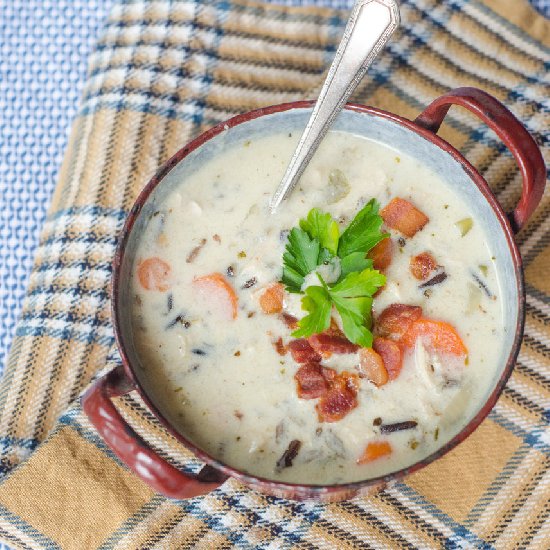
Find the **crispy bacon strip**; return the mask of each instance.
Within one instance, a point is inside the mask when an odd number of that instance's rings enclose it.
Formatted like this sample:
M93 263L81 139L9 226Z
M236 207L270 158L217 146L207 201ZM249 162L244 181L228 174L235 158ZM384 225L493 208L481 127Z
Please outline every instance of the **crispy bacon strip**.
M359 346L351 342L346 338L337 334L331 334L327 332L315 334L308 338L308 342L314 350L322 356L329 356L333 353L344 354L357 352Z
M292 330L296 330L298 327L298 319L292 315L289 314L285 312L282 312L280 316L281 320L284 322L286 326Z
M418 320L422 315L422 308L418 306L414 306L403 304L392 304L384 309L377 319L375 324L377 333L382 337L397 341L408 331L414 321Z
M379 337L374 339L373 348L381 357L384 365L387 371L389 380L395 380L400 374L402 367L402 353L398 344L391 340Z
M320 362L322 358L320 354L315 351L306 339L300 338L289 342L288 346L287 346L294 360L298 363L316 363Z
M322 366L318 363L308 363L300 367L294 376L296 383L298 397L304 399L314 399L322 396L329 390L329 382L334 379L336 375L336 371Z
M260 297L259 302L262 309L266 314L280 313L283 307L284 289L283 285L279 283L273 283L267 287Z
M391 238L388 237L381 241L368 252L367 257L373 261L373 267L378 270L383 270L387 268L390 264L392 259L392 243Z
M335 377L331 384L329 389L320 399L316 406L319 422L336 422L344 417L359 404L356 398L358 386L358 376L344 371Z
M413 276L417 279L423 281L427 279L430 275L437 267L437 263L434 257L428 252L424 252L416 256L410 258L410 270Z
M387 205L381 210L380 214L387 226L391 228L399 231L408 237L412 237L428 223L429 218L408 201L402 198L396 197Z

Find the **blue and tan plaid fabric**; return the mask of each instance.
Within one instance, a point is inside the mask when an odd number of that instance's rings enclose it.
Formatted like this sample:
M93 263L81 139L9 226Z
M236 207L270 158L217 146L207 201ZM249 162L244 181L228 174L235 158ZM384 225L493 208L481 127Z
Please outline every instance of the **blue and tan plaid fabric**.
M89 74L35 262L28 293L0 393L0 429L2 448L0 495L0 538L19 548L441 548L547 548L550 537L549 409L550 349L550 198L547 192L537 213L518 237L526 265L528 313L526 335L515 372L492 414L469 439L441 460L372 497L328 505L284 501L260 495L231 480L206 497L174 502L156 495L124 467L105 446L79 409L77 398L95 374L118 363L109 316L108 289L115 238L136 195L158 166L196 134L236 113L274 103L315 96L348 14L329 9L273 7L239 0L190 2L129 2L116 5L90 63ZM467 84L484 88L509 106L536 137L550 161L548 79L550 27L523 1L414 0L402 4L403 28L369 73L354 99L413 118L430 100L451 88ZM483 173L507 209L519 199L520 178L513 160L493 134L468 114L453 110L441 134L462 150ZM194 471L201 465L164 432L134 395L116 402L127 419L163 456L185 470Z

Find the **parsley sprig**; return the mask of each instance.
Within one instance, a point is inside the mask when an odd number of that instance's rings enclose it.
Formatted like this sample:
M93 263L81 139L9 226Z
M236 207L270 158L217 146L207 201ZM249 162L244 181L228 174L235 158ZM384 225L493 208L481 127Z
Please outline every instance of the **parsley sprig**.
M371 319L372 296L386 281L384 275L372 268L372 261L366 258L367 253L377 244L389 235L381 232L382 219L378 213L379 204L373 199L360 210L341 235L339 225L330 215L317 208L312 209L305 219L300 219L300 227L295 227L290 231L283 259L283 274L282 281L289 292L302 293L302 309L309 313L298 322L299 328L291 334L296 337L306 337L326 330L330 326L331 314L333 305L340 315L345 336L352 342L365 347L372 346ZM325 282L318 271L317 275L320 285L308 286L303 293L302 288L306 277L320 265L328 263L335 257L339 257L341 273L335 284L330 285Z

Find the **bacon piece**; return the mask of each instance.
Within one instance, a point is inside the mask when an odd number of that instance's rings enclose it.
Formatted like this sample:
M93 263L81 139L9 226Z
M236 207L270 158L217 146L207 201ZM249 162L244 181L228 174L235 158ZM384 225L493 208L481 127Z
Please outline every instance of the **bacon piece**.
M296 330L298 327L298 319L295 317L285 312L282 312L280 316L281 320L284 322L286 326L292 330Z
M388 237L381 241L368 252L367 257L373 261L373 267L378 270L382 270L387 268L390 264L392 259L392 240Z
M259 300L260 306L264 312L268 314L279 313L281 312L283 307L284 289L283 285L280 283L273 283L267 287L260 297Z
M454 327L448 323L440 321L425 318L421 318L413 323L410 328L401 340L402 345L409 347L414 347L417 338L421 338L424 345L432 351L441 354L449 354L457 356L464 356L468 354L468 350Z
M321 361L321 357L312 347L306 339L300 338L289 342L288 347L293 358L297 363L317 363Z
M329 356L333 353L343 354L356 352L359 347L351 342L343 336L338 335L334 335L324 332L325 333L315 334L309 337L308 341L312 348L318 353L323 356Z
M413 276L417 279L423 281L427 279L430 275L437 267L437 263L433 256L428 252L424 252L416 256L410 258L410 270Z
M287 353L287 349L283 342L282 337L279 337L276 341L272 342L275 349L279 355L283 356Z
M304 399L314 399L322 396L329 390L329 380L333 379L336 375L336 371L322 366L318 363L308 363L301 366L296 373L294 377L296 381L298 397Z
M392 304L384 309L377 319L375 324L377 332L380 336L394 340L399 340L409 329L414 321L418 320L422 315L422 308L419 306L414 306L403 304Z
M322 366L323 377L329 382L333 381L337 376L337 371L331 368Z
M429 218L408 201L398 197L396 197L379 212L381 216L388 227L399 231L408 237L412 237L428 223Z
M336 422L344 417L358 405L356 397L357 393L358 381L357 376L344 371L335 377L328 390L320 399L316 406L319 422Z
M359 352L359 376L366 378L379 387L387 383L389 378L381 356L371 348L361 348Z
M391 340L379 337L374 339L373 348L381 357L390 381L396 379L400 373L402 368L402 353L398 344Z
M367 445L361 457L357 461L358 464L364 464L375 460L385 456L389 456L392 452L392 447L388 441L370 441Z

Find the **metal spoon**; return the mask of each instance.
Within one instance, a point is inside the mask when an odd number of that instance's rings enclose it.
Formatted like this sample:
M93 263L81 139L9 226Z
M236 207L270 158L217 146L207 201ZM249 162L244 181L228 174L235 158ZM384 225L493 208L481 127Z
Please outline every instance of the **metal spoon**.
M269 206L272 213L292 191L333 121L363 77L372 62L380 52L399 25L400 18L397 3L393 0L358 0L353 9L334 59L315 106L283 178L279 186L272 197Z

